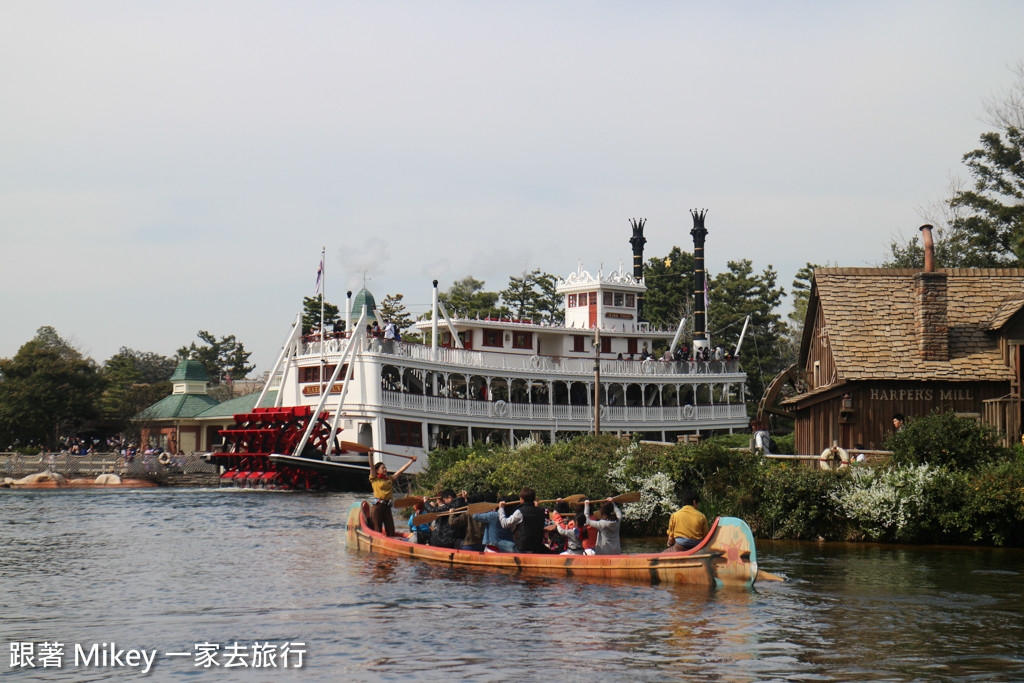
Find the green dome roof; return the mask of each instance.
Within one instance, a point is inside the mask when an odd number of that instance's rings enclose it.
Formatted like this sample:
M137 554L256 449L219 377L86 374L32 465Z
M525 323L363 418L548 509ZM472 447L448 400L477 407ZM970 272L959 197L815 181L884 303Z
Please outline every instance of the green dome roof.
M184 360L179 363L176 369L170 378L171 381L192 381L209 382L210 380L204 366L200 361L194 360Z
M353 299L352 309L354 317L358 317L361 313L362 307L365 306L369 316L376 308L376 304L373 296L365 287L357 293Z

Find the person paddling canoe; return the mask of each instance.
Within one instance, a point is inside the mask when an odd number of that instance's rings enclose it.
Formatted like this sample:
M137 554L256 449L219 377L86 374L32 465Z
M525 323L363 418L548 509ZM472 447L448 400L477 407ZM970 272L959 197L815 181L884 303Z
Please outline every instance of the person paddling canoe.
M516 552L537 553L548 552L543 543L543 532L545 525L545 511L535 506L536 494L532 488L524 487L520 493L519 508L509 516L505 516L505 501L499 502L498 514L501 526L505 529L514 532Z
M620 537L619 533L622 515L619 508L610 497L600 503L601 520L590 519L590 500L584 501L584 514L586 518L586 525L598 530L598 536L594 550L597 555L616 555L621 553Z
M369 524L374 531L383 532L388 536L394 536L394 523L391 509L393 496L394 483L398 477L416 461L417 456L410 456L409 460L393 474L389 474L385 462L379 462L372 466L369 478L374 497L371 502Z

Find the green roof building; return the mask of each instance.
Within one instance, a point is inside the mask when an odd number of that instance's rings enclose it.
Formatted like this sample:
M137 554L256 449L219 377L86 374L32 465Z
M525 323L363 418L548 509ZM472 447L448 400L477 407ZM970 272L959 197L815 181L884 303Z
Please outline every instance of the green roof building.
M141 423L142 443L158 445L173 453L210 452L223 443L218 431L235 426L234 414L251 412L259 397L259 391L220 402L208 395L209 377L202 363L195 360L181 361L172 375L172 394L143 410L134 417L133 421ZM276 398L276 391L270 391L264 400L263 407L272 406Z

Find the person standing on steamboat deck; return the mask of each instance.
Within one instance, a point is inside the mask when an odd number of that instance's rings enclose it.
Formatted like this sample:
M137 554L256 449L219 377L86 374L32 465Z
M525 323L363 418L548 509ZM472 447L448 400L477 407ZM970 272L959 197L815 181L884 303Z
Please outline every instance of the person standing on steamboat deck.
M409 460L393 474L388 474L386 466L383 462L379 462L372 466L369 478L374 497L371 502L369 524L374 531L384 531L385 535L394 536L394 523L391 509L394 483L397 478L416 461L417 456L410 456Z
M621 554L620 537L619 533L621 522L621 511L610 498L601 502L600 508L602 519L598 520L590 519L589 500L584 501L584 514L586 518L586 524L590 527L597 529L598 537L594 549L596 555L604 555Z

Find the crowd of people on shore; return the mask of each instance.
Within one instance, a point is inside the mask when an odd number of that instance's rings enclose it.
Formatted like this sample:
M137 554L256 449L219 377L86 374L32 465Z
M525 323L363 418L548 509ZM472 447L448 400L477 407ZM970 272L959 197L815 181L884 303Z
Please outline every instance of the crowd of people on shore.
M40 443L21 444L18 440L12 443L6 448L10 452L19 452L26 451L55 453L65 455L91 455L99 453L113 453L122 457L125 461L130 462L138 455L158 456L167 451L158 445L149 444L141 445L135 441L117 435L102 439L98 437L64 436L58 438L56 449L51 449Z
M517 496L506 497L495 503L487 503L482 494L445 489L437 497L417 499L408 522L409 530L406 540L413 543L469 551L503 553L532 553L572 555L621 555L620 531L623 515L614 499L571 501L561 498L540 503L555 503L550 509L539 506L534 488L524 487ZM695 490L684 493L685 505L669 518L667 552L679 552L695 548L708 534L708 520L698 508L699 498ZM376 463L371 470L370 481L373 491L368 522L372 530L391 536L396 536L392 512L394 482L415 460L411 460L396 472L390 474L383 462Z

